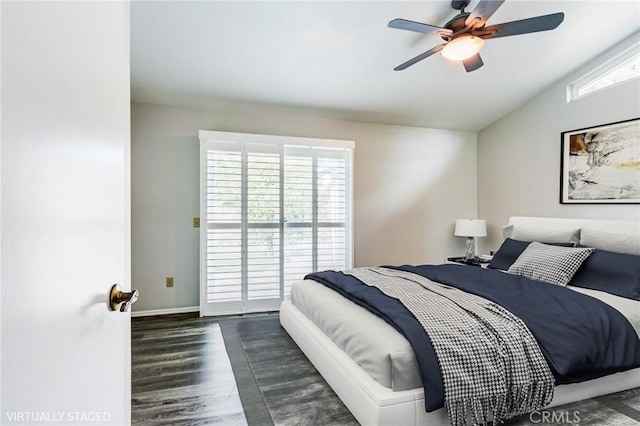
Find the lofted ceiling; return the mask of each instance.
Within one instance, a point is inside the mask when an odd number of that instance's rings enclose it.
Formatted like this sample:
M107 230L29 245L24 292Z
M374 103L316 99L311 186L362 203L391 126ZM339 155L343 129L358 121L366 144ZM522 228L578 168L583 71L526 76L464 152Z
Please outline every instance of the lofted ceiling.
M460 63L451 62L437 54L403 71L393 71L394 67L442 42L440 37L387 28L387 23L395 17L442 26L457 13L447 1L297 1L134 1L131 6L131 81L133 101L190 107L259 109L312 111L316 115L356 121L451 129L479 130L503 116L576 68L640 29L640 1L529 1L507 0L490 19L487 25L558 12L565 12L565 20L556 30L488 40L481 53L485 66L468 74ZM472 11L478 0L473 0L466 10Z

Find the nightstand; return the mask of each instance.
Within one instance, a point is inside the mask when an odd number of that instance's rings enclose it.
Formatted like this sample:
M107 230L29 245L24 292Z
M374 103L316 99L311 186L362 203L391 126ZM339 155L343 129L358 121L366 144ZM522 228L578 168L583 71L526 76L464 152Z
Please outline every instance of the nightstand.
M476 257L476 258L469 261L467 261L465 257L450 257L446 259L447 263L455 263L468 265L475 266L479 266L483 268L486 268L490 262L490 260L487 260Z

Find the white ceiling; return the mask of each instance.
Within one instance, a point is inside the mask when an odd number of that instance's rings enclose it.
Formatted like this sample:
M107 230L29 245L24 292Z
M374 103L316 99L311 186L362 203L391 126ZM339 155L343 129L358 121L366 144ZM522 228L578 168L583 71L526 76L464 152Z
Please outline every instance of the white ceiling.
M394 67L440 43L439 37L387 28L387 22L398 17L442 26L456 14L449 1L400 2L396 1L297 1L134 2L131 7L131 72L132 100L160 104L215 108L236 106L286 110L290 107L310 109L316 114L350 120L437 128L479 130L498 119L574 69L640 29L640 1L529 1L507 0L489 21L488 25L557 12L565 12L565 21L553 31L488 40L482 54L485 66L467 74L461 64L449 62L438 53L403 71L393 71ZM466 10L470 12L478 1L474 0Z

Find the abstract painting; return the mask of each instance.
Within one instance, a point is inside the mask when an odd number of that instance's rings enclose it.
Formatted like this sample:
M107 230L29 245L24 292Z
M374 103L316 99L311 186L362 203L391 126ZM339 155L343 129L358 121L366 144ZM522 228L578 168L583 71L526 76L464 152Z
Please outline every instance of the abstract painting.
M583 129L562 132L561 137L562 153L560 199L561 204L580 203L604 204L625 203L640 203L640 118Z

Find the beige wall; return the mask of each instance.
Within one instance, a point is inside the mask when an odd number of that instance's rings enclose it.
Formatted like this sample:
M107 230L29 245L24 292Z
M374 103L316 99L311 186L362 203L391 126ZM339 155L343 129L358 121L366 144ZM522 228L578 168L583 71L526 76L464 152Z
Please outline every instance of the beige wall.
M464 240L453 236L453 225L456 218L471 218L476 216L477 207L476 132L442 130L361 123L321 118L317 115L296 116L270 113L268 109L262 112L220 111L203 110L133 103L132 108L132 281L142 294L133 308L138 311L198 306L198 230L191 226L192 217L198 216L199 130L211 130L355 140L356 144L354 156L354 235L355 265L441 263L445 256L464 254ZM175 276L175 288L165 288L165 276Z
M589 62L558 82L524 105L498 121L480 131L478 135L478 216L488 221L489 237L484 239L481 244L485 251L497 248L502 241L500 230L510 216L538 216L620 220L640 220L640 205L564 205L559 203L560 179L560 132L640 117L640 80L635 80L570 103L566 103L566 86L595 67L640 39L640 33L636 34L605 54Z

